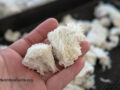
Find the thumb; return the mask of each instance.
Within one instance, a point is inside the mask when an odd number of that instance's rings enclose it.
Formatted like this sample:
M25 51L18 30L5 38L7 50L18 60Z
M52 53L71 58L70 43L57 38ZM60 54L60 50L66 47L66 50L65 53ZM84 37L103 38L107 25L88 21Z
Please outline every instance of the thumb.
M74 79L76 75L80 72L84 65L84 61L82 57L79 57L77 61L76 59L76 62L72 65L69 67L65 69L64 69L49 79L46 84L48 89L49 90L63 90L64 87Z

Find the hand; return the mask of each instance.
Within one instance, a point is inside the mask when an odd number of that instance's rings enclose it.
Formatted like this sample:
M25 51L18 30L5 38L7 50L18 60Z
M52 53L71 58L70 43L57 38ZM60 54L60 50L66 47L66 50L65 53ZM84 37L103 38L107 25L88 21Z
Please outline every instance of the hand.
M9 82L11 81L5 82L6 81L2 82L0 80L0 90L61 90L72 80L73 80L76 75L80 72L84 65L84 61L82 57L83 57L85 53L89 50L89 43L85 41L81 43L80 43L82 47L82 51L83 55L78 58L74 64L69 67L65 69L61 68L60 66L58 67L62 69L61 70L61 71L54 74L50 72L45 74L46 75L42 76L34 71L29 69L22 65L22 61L28 48L33 44L42 42L47 37L47 33L53 30L57 27L58 23L54 18L51 18L45 21L36 28L30 33L21 39L17 41L11 45L7 48L3 50L0 51L0 79L16 79L14 78L21 79L33 79L33 82L22 82L24 81L18 82Z

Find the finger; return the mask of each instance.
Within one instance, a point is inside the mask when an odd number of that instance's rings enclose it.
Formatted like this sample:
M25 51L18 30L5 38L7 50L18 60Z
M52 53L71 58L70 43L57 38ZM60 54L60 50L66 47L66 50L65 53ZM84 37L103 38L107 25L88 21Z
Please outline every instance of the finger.
M24 56L28 48L33 44L41 42L46 39L48 32L49 32L55 29L58 25L58 23L56 19L52 18L48 19L42 23L40 25L27 35L21 39L17 41L8 47L14 50L22 56Z
M74 64L67 68L58 73L49 79L46 84L48 88L48 90L62 90L69 82L70 84L70 80L71 82L79 72L80 72L84 65L84 61L81 56L80 58L79 56L79 58ZM57 83L57 84L54 83L58 82Z
M88 41L82 41L80 44L80 45L82 48L81 49L82 53L81 57L82 57L87 53L90 48L90 45Z
M59 70L59 71L55 73L49 72L45 73L43 77L42 75L42 78L45 82L49 79L54 75L60 71L64 69L64 66L60 66L58 62L56 62L56 66Z
M82 41L80 44L80 45L82 48L81 49L82 53L81 57L82 57L86 54L90 47L90 44L86 41ZM47 73L43 76L43 80L45 80L46 81L54 75L56 75L51 72L49 72ZM60 66L58 61L57 60L56 65L59 70L63 70L65 68L62 66ZM45 43L50 44L50 42L49 41L45 41Z

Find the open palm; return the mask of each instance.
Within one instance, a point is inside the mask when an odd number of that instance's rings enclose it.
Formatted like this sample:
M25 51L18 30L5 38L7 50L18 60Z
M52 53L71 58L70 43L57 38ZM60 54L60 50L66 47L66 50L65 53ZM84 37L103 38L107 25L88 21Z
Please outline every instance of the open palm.
M79 73L84 65L84 62L82 58L84 54L88 51L89 47L89 43L85 41L84 41L81 43L80 43L82 47L82 51L83 55L79 57L77 61L72 65L69 67L65 69L64 69L59 66L58 67L62 70L54 74L50 72L45 74L46 75L42 76L34 71L27 68L22 65L22 61L28 48L33 44L43 42L43 40L45 40L47 36L47 33L53 30L57 27L58 23L55 18L51 18L45 21L36 28L30 33L21 39L17 41L11 45L7 48L3 50L0 51L0 79L22 79L27 80L31 79L34 81L0 81L0 90L61 90Z

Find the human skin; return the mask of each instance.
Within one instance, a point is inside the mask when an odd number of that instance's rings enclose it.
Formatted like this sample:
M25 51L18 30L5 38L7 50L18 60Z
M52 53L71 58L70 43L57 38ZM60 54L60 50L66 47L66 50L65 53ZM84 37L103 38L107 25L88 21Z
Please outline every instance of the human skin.
M64 68L60 66L57 64L57 65L60 70L60 71L54 74L50 72L44 74L46 75L42 76L34 71L29 69L23 65L22 66L22 61L25 55L28 48L33 44L43 42L47 37L47 33L55 29L58 25L57 19L51 18L49 19L48 19L42 23L40 25L27 35L14 43L7 48L3 50L0 51L0 79L31 79L34 81L32 82L26 82L20 81L22 82L8 81L0 81L0 90L62 90L70 81L74 79L76 75L80 72L84 65L84 61L83 58L82 58L89 49L89 43L86 41L81 42L80 44L82 48L82 56L79 57L78 60L75 61L75 63L67 68Z

